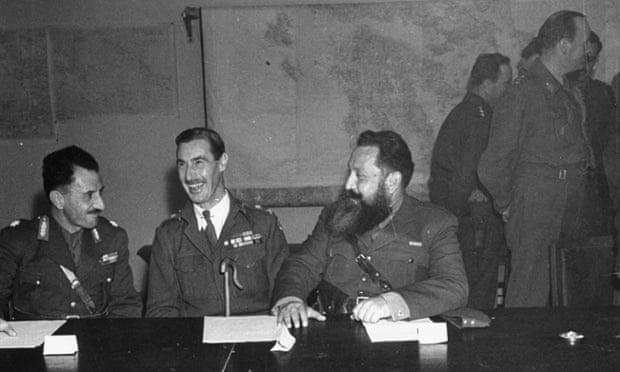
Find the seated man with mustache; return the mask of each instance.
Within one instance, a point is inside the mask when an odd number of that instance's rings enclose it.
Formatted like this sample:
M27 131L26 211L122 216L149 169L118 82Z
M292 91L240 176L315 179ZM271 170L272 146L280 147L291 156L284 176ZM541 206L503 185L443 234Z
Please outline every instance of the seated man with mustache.
M134 287L132 272L128 262L129 255L127 233L115 223L101 216L105 206L102 196L104 186L97 162L91 154L76 146L69 146L49 154L43 160L43 186L50 205L49 215L43 215L31 220L16 220L0 232L0 332L16 335L14 331L5 320L29 320L112 317L141 317L142 302Z
M355 320L374 322L386 317L396 320L409 318L413 319L436 315L466 305L468 286L457 237L457 219L447 211L429 203L420 201L406 194L405 190L412 176L414 166L409 148L401 136L392 131L365 131L359 137L348 164L349 172L343 195L334 203L324 209L314 230L304 243L300 252L290 256L283 264L275 282L273 314L278 316L278 322L290 327L308 326L308 318L324 320L324 315L307 305L304 300L315 287L319 286L319 301L327 313L350 313Z

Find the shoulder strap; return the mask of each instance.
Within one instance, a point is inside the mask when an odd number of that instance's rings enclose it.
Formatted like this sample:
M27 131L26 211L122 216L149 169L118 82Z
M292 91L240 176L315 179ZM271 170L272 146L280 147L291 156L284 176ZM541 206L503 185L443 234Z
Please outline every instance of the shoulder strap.
M351 245L355 256L355 260L363 272L369 275L370 279L379 286L382 292L388 292L394 290L388 280L383 278L380 272L370 263L365 255L361 251L358 244L357 237L353 235L348 235L347 240Z

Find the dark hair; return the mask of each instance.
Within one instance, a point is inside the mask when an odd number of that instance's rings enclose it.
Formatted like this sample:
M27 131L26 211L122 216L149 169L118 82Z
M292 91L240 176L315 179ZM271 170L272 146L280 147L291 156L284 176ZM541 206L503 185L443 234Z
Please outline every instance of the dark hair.
M603 48L603 46L601 41L598 35L593 31L591 31L589 36L588 40L592 45L597 47L597 56L599 55Z
M554 13L548 17L539 30L536 38L541 51L547 50L554 47L562 39L566 39L572 42L574 39L576 32L576 27L575 18L585 18L584 14L574 11L564 10Z
M402 185L404 189L410 182L414 169L414 165L411 153L407 144L400 135L393 131L387 130L375 132L376 131L367 130L360 134L357 141L357 146L376 146L379 150L377 165L381 168L386 168L390 171L399 171L402 175Z
M99 168L98 163L92 155L79 147L72 145L51 153L46 156L43 160L43 184L45 193L48 198L50 192L59 188L70 185L73 181L75 167L80 167L90 171L98 172Z
M510 65L510 59L502 54L496 53L490 53L488 54L481 54L477 57L470 74L469 83L469 88L478 87L486 80L490 80L491 82L495 82L499 79L500 65Z
M225 145L222 139L219 134L215 131L211 129L202 127L197 127L185 130L178 135L175 140L176 145L178 146L182 143L187 143L191 141L199 139L203 139L209 142L211 149L212 155L214 156L215 160L219 160L225 151Z
M524 59L528 59L533 56L535 55L539 55L541 52L540 44L537 38L535 36L526 46L521 52L520 57Z

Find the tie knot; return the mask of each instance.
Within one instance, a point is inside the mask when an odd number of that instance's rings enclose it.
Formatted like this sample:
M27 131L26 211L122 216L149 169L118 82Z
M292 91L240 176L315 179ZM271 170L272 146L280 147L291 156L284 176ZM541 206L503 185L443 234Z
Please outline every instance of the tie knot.
M210 220L210 211L208 210L204 210L202 214L203 214L204 218L208 221Z

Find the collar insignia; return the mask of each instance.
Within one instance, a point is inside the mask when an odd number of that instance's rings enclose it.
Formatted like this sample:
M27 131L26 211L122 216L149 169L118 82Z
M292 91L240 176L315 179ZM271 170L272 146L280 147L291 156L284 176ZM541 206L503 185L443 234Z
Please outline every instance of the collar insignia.
M47 216L43 216L39 218L39 222L37 238L38 240L47 241L49 240L49 219Z
M92 237L95 243L99 243L101 242L101 238L99 233L97 229L96 228L92 228L91 231Z

